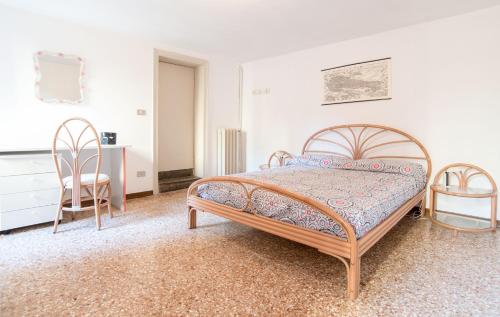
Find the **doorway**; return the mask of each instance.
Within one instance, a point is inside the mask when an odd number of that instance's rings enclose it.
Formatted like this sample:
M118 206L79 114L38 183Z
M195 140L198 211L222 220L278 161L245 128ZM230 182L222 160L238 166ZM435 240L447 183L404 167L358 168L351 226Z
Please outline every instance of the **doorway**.
M155 50L155 95L154 160L154 192L158 193L186 188L194 181L204 176L205 164L205 94L207 67L206 61L171 53Z
M159 192L173 191L187 187L198 178L194 176L194 106L195 82L195 71L193 67L174 64L160 60L159 66L158 89L158 172Z

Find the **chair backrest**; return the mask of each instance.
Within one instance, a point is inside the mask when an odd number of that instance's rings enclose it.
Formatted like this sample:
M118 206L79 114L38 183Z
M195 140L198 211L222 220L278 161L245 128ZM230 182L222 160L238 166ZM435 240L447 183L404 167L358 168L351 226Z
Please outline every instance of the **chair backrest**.
M95 158L95 173L94 186L97 186L100 168L102 153L98 134L92 124L88 120L81 118L76 117L65 120L58 128L53 139L52 149L52 153L60 183L62 189L65 187L63 179L62 166L64 162L72 177L72 207L78 210L81 206L81 197L80 193L81 181L81 175L86 165ZM81 154L85 148L86 151L85 156ZM94 195L96 195L96 187L94 187ZM95 149L95 152L88 152Z

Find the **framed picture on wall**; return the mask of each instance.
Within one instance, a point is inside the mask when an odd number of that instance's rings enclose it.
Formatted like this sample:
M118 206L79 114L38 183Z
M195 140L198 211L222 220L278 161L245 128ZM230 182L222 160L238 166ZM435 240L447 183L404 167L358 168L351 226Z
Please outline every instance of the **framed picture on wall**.
M391 99L391 58L380 59L357 63L330 68L322 70L323 82L323 100L322 105L326 105L367 101Z

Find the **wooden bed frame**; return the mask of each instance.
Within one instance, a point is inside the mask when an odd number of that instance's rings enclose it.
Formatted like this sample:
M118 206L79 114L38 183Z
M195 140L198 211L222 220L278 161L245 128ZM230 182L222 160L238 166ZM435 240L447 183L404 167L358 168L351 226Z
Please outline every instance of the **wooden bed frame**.
M210 177L199 180L191 185L187 194L188 216L189 229L196 228L196 210L206 211L261 230L316 248L321 252L337 258L345 265L348 276L348 295L350 299L356 299L359 293L360 277L360 257L365 253L405 216L409 211L420 204L420 216L424 216L425 210L427 185L432 169L430 156L425 148L417 139L402 131L384 126L368 124L351 124L330 127L319 131L310 137L306 142L302 150L302 154L322 154L355 159L369 158L376 159L402 159L423 161L427 162L426 184L425 188L404 204L390 216L361 238L357 240L353 226L324 203L297 193L292 192L275 185L235 176ZM334 235L286 223L253 213L243 211L252 204L252 196L256 189L276 193L309 206L329 217L340 225L348 237L343 239ZM245 207L240 209L221 204L198 197L197 189L200 185L214 182L229 182L241 186L247 197L247 203ZM394 150L394 148L405 143L416 147L419 155L415 156L398 154L370 155L369 152L373 153L382 149ZM380 136L393 134L397 139L385 140L380 140ZM314 149L317 144L325 145L333 150ZM246 186L253 187L250 191Z

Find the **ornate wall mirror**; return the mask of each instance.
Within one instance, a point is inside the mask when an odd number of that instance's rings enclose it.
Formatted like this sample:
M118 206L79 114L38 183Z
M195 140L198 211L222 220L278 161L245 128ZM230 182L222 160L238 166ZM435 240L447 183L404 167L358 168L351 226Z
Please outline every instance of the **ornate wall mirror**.
M37 98L45 102L53 102L75 104L80 103L84 100L83 91L84 64L82 59L77 56L60 53L56 53L41 51L34 55L35 70L37 75L36 77L35 88Z

